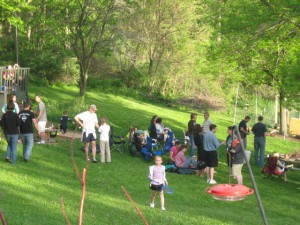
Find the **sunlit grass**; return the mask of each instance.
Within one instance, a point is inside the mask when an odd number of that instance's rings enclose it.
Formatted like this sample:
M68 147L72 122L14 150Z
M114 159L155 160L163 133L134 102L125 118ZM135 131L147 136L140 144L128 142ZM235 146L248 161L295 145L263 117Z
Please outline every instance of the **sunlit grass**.
M87 189L84 212L84 224L90 225L107 224L138 225L143 223L141 219L121 189L121 184L125 187L150 224L207 224L216 225L251 224L255 225L263 223L255 196L249 196L246 200L239 202L221 202L214 199L204 191L209 186L203 178L189 175L167 174L168 181L175 190L175 195L165 195L167 212L161 212L159 205L159 198L156 199L156 208L151 210L149 206L150 196L149 183L147 179L148 167L153 162L146 162L141 158L133 158L127 153L112 151L112 164L91 164L88 169L87 180ZM17 225L45 224L54 225L66 224L60 208L60 200L63 196L66 213L72 224L78 224L78 213L81 195L81 184L75 173L70 156L69 142L59 141L59 143L45 146L34 145L31 161L27 164L22 161L20 148L17 164L13 166L0 160L0 207L3 212L8 224ZM61 87L46 88L30 87L30 96L37 92L41 92L48 104L48 112L52 122L58 121L63 110L68 110L70 118L74 116L90 104L95 103L99 109L97 113L98 117L107 116L110 122L115 128L115 133L122 135L127 134L129 125L137 125L142 129L147 129L152 115L156 114L162 117L164 123L172 128L178 138L182 138L183 134L182 129L186 129L191 111L185 111L176 107L170 108L163 105L154 105L148 102L96 91L90 91L84 100L78 97L78 89L72 87L63 92ZM252 167L266 213L270 224L297 224L300 218L298 211L300 204L296 199L299 194L300 183L299 178L300 172L294 171L288 173L289 182L284 182L277 178L271 179L261 178L261 168ZM285 141L281 138L267 137L267 152L292 152L300 150L300 142ZM223 141L226 136L226 127L232 124L232 119L222 112L211 112L211 118L218 126L217 136ZM220 164L217 169L216 180L220 183L228 183L228 170L225 160L225 150L223 146L219 151ZM81 150L82 144L77 140L74 144L74 159L81 173L85 165L84 155ZM245 186L252 187L246 166L243 170ZM248 141L249 145L248 149L253 149L253 137L249 136ZM5 157L5 147L0 147L0 159ZM198 122L202 122L202 112L199 112ZM168 160L166 155L163 160Z

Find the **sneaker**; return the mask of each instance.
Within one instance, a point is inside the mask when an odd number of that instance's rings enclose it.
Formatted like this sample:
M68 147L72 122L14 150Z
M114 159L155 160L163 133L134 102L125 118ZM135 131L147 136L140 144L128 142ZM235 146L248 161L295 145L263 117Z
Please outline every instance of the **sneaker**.
M216 184L218 183L214 180L210 180L209 183L210 184Z
M166 210L163 206L161 209L162 211L166 211Z
M36 143L38 144L45 144L45 141L40 141L38 142Z
M154 203L150 203L150 208L154 208L155 206L155 204Z
M94 157L93 162L93 163L97 163L97 161Z
M85 158L87 159L85 160L90 161L90 158L88 157Z
M10 162L10 158L5 158L6 163L7 162Z

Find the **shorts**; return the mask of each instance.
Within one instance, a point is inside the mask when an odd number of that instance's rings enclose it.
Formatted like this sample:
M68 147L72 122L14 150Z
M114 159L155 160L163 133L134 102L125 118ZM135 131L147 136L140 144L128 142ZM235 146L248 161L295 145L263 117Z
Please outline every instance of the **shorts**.
M232 167L232 175L235 177L239 175L242 175L241 171L243 166L243 164L233 164Z
M84 132L82 136L82 142L85 143L89 143L95 141L96 141L96 139L93 134L94 133L89 133L87 137L86 135L86 132Z
M46 121L38 121L38 128L39 130L37 131L41 132L45 132L46 125Z
M208 167L217 167L218 165L218 158L217 151L204 151L204 160L206 163Z
M150 187L150 189L156 191L160 191L158 192L162 191L163 184L155 185L156 184L151 184Z

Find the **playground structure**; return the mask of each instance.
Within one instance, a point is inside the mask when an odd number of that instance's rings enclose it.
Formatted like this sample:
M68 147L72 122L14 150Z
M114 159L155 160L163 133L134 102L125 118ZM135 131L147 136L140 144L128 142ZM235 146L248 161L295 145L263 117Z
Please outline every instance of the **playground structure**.
M7 101L8 96L12 94L16 95L18 102L21 103L27 99L29 97L27 96L28 90L28 83L30 68L24 68L20 67L17 65L13 66L15 67L10 66L4 67L0 67L0 76L1 74L0 84L1 88L0 93L0 106L4 105Z

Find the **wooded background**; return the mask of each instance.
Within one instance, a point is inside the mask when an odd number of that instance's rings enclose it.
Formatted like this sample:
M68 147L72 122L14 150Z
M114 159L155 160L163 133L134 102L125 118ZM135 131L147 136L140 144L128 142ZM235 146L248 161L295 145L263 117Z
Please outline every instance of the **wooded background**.
M77 84L80 88L80 95L84 96L87 88L100 88L104 90L125 90L166 101L175 99L182 103L189 103L200 107L230 107L234 105L237 86L239 85L239 103L242 108L252 103L256 96L265 101L274 101L276 95L279 95L280 108L299 109L300 83L300 0L271 1L265 0L148 0L20 0L0 0L0 61L2 66L17 63L21 66L31 68L31 81L44 85L62 83Z

